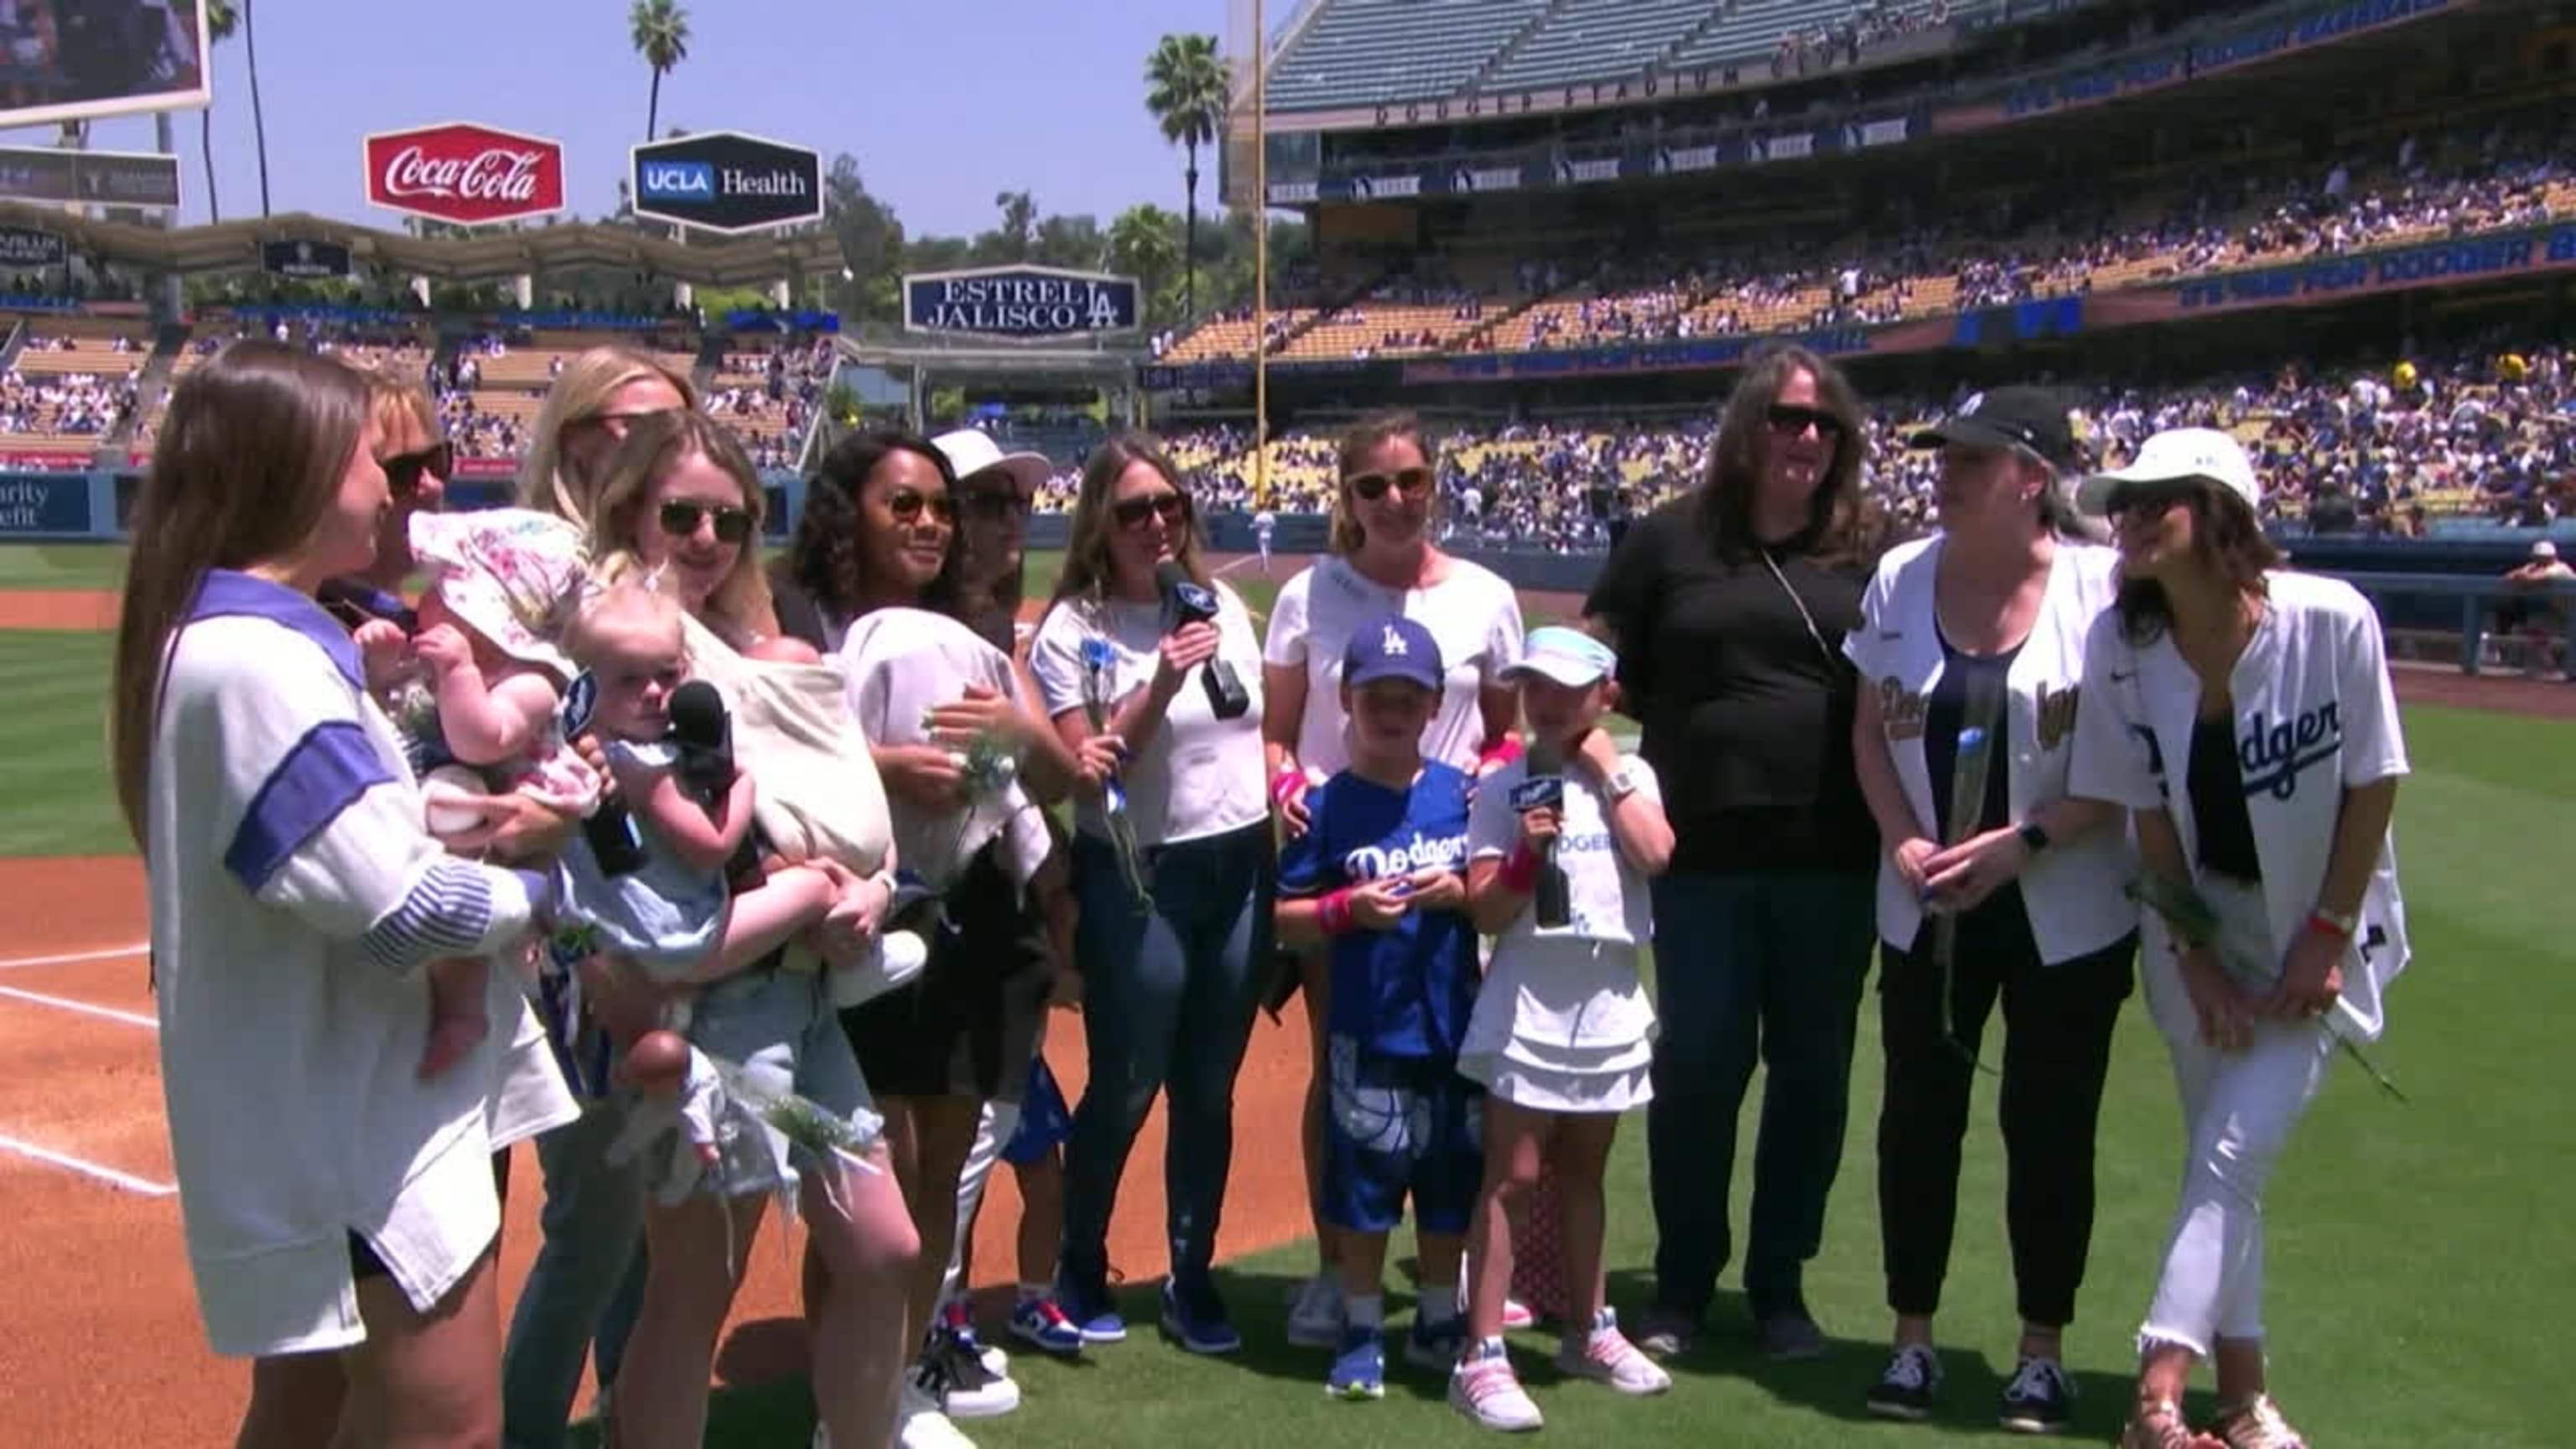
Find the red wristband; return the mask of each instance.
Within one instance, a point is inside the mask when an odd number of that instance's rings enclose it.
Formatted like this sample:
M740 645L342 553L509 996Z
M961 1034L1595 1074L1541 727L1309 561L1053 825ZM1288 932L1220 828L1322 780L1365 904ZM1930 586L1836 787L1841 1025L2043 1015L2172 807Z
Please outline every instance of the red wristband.
M1523 843L1517 844L1502 866L1499 879L1504 887L1515 894L1526 895L1534 893L1541 860Z
M1506 765L1522 757L1523 747L1518 739L1506 735L1503 740L1485 749L1478 758L1477 773L1481 775L1491 769Z
M1349 933L1355 925L1351 901L1352 892L1348 887L1327 894L1319 900L1319 925L1327 936L1336 936Z
M2341 941L2351 940L2352 932L2341 923L2330 918L2321 911L2312 911L2306 919L2305 928L2309 931Z

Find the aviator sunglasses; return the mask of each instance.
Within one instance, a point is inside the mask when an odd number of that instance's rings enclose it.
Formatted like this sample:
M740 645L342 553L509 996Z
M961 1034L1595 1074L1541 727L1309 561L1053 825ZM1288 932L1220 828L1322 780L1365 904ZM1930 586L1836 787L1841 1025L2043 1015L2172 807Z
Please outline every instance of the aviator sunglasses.
M739 546L750 538L755 520L747 509L729 506L711 505L685 500L670 500L660 505L657 519L664 532L674 538L694 537L703 521L712 517L715 537L720 543Z

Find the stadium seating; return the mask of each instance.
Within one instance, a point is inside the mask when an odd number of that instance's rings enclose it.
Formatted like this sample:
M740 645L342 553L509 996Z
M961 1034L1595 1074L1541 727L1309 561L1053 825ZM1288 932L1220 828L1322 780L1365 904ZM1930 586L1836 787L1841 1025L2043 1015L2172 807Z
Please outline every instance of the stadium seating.
M1267 105L1281 111L1326 109L1441 97L1458 91L1511 42L1524 26L1549 8L1549 0L1324 0L1275 61L1267 80Z
M1480 91L1511 92L1643 73L1678 41L1719 18L1723 7L1708 0L1563 0L1519 47L1479 82Z
M132 412L138 378L152 350L148 327L138 319L40 316L25 321L13 363L0 378L0 452L26 458L87 459Z

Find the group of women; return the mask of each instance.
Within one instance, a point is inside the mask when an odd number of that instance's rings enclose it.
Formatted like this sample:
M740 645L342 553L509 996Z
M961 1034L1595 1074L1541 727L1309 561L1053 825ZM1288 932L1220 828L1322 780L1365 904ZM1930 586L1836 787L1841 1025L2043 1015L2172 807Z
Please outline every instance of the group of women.
M875 932L897 867L930 879L946 903L920 978L847 1011L776 941L729 943L693 994L691 1040L881 1139L861 1155L809 1155L758 1124L726 1134L721 1170L676 1193L627 1144L632 1094L568 1091L560 1066L657 1019L665 1000L611 973L582 972L578 1012L547 1030L507 973L494 973L493 1033L459 1069L416 1073L430 959L505 951L547 920L545 865L578 824L503 794L470 832L431 839L409 765L357 676L349 623L401 614L409 513L439 506L448 456L425 396L289 347L233 346L180 385L139 503L113 698L117 787L151 874L165 1078L192 1265L214 1347L257 1360L243 1444L559 1442L588 1357L620 1445L697 1444L717 1340L766 1204L790 1194L804 1218L818 1440L959 1444L942 1407L1016 1401L993 1357L933 1323L978 1133L1026 1090L1058 976L1048 917L1073 908L1088 1081L1068 1141L1059 1295L1085 1342L1122 1339L1106 1243L1120 1178L1152 1100L1168 1100L1166 1333L1196 1353L1240 1343L1212 1270L1233 1146L1233 1085L1263 1001L1329 981L1271 947L1274 841L1346 754L1337 673L1353 626L1394 611L1431 630L1449 674L1422 753L1472 772L1509 756L1521 614L1506 583L1433 545L1437 460L1410 418L1368 419L1343 444L1330 554L1281 590L1266 635L1205 561L1196 501L1150 438L1114 438L1083 471L1061 583L1033 632L1015 634L1029 478L979 440L860 432L823 457L786 557L764 570L756 546L768 500L739 444L697 412L689 380L622 348L567 365L540 415L520 501L580 531L601 582L646 578L684 611L691 671L727 690L804 698L867 867L837 874L831 921L851 937ZM1888 1069L1878 1168L1894 1350L1870 1407L1921 1418L1941 1387L1933 1336L1981 1026L2000 1000L2009 1228L2024 1328L2003 1419L2037 1431L2065 1424L2073 1395L2059 1352L2089 1248L2094 1116L2134 958L2174 1055L2191 1143L2128 1436L2155 1449L2202 1442L2174 1407L2195 1361L2213 1357L2233 1449L2295 1443L2262 1387L2260 1185L2341 1035L2376 1035L2379 988L2406 960L2386 826L2403 760L2374 618L2346 588L2274 570L2243 457L2225 438L2171 435L2086 490L2119 529L2116 555L2071 505L2077 453L2062 409L2019 389L1978 397L1918 443L1942 448L1940 537L1874 556L1858 400L1830 364L1793 347L1757 358L1727 404L1705 484L1628 532L1590 600L1677 834L1671 870L1654 884L1660 1022L1649 1125L1656 1297L1639 1342L1671 1354L1702 1328L1729 1257L1734 1122L1757 1060L1768 1068L1743 1284L1761 1347L1782 1358L1824 1350L1802 1288L1840 1158L1855 1026L1876 924ZM504 1342L492 1275L507 1147L530 1136L544 1170L543 1241ZM2219 924L2182 945L2123 890L2136 865L2199 890ZM1291 1333L1337 1328L1329 1270L1299 1295ZM969 765L991 753L1018 761L998 784ZM1069 842L1044 812L1073 800Z

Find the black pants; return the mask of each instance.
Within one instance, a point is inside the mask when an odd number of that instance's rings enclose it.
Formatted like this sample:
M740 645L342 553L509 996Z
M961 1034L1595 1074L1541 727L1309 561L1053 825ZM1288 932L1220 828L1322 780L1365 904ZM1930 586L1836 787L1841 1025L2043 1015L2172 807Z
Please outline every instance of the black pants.
M2086 1265L2094 1213L2096 1127L2114 1027L2133 983L2134 933L2099 951L2052 965L2041 964L2019 893L2007 889L1961 919L1950 985L1952 1034L1945 1037L1941 1010L1942 974L1934 960L1929 919L1909 952L1882 944L1881 1009L1886 1068L1878 1141L1878 1185L1888 1304L1898 1314L1931 1316L1938 1308L1954 1234L1962 1147L1982 1030L2000 994L2005 1024L1999 1115L2007 1156L2006 1220L2021 1316L2031 1324L2070 1324Z

